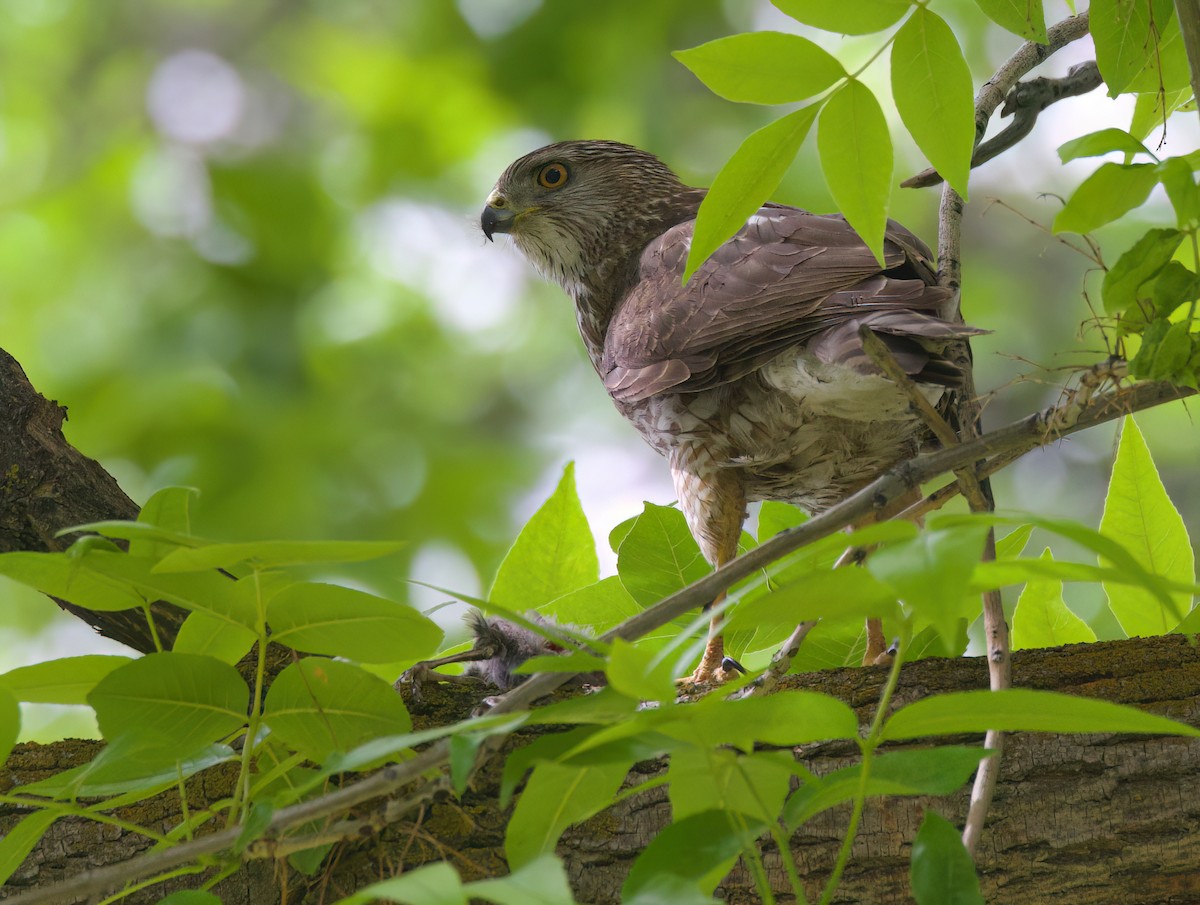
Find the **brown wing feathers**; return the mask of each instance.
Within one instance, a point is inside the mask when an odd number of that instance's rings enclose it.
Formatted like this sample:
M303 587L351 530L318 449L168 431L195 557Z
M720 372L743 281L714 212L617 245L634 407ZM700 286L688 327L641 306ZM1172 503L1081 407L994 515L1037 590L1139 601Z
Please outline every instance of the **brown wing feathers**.
M606 386L613 398L634 401L666 391L697 392L747 375L790 347L803 345L821 360L873 370L857 336L858 324L866 323L883 336L907 371L917 379L938 383L952 383L954 375L920 340L942 341L983 332L941 320L936 314L949 292L935 285L928 249L908 231L893 222L885 236L884 269L840 215L821 216L778 205L766 205L682 287L681 277L695 222L690 220L669 230L649 245L641 259L641 279L617 309L607 332L602 368Z

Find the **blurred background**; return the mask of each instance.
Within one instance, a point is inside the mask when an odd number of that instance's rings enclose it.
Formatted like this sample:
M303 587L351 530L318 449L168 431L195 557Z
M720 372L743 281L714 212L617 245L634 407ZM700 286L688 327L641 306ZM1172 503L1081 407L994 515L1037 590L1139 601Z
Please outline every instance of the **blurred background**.
M357 584L427 609L443 597L404 582L410 576L473 594L485 589L507 545L573 458L584 504L610 572L607 532L649 500L668 504L674 497L665 466L613 410L583 354L568 300L532 275L511 248L484 243L477 216L495 178L512 159L546 142L571 137L615 138L653 150L694 184L707 184L745 135L781 112L720 101L669 54L741 30L776 29L808 33L850 65L867 61L880 38L843 39L806 31L762 0L614 0L586 4L555 0L0 0L0 345L22 362L36 388L69 407L68 439L107 467L138 502L165 484L198 486L195 532L219 538L403 538L405 554L352 570ZM1098 331L1080 329L1100 282L1092 264L1043 228L1095 161L1059 165L1054 148L1085 131L1128 123L1132 104L1094 94L1054 107L1020 148L979 169L973 179L964 247L964 310L969 322L995 331L976 343L979 388L997 391L985 414L993 427L1056 400L1071 363L1097 361L1107 353ZM1105 427L1029 457L996 481L999 503L1098 522L1115 430ZM0 670L56 656L118 649L35 594L0 582ZM1198 433L1182 405L1141 417L1142 428L1195 538L1200 522L1200 492L1193 481ZM956 25L978 83L1018 46L1018 39L985 22L972 4L947 0L938 9ZM819 211L831 210L811 138L775 198ZM934 244L937 192L895 190L894 215ZM1182 154L1198 146L1194 112L1171 120L1162 153ZM1145 226L1129 223L1098 235L1110 263ZM912 146L897 138L896 182L926 165ZM1093 54L1082 41L1043 67L1053 76ZM26 728L26 737L86 730L51 715ZM1067 597L1084 614L1103 605L1097 588ZM1153 223L1174 224L1162 199L1143 212ZM886 57L865 78L886 95ZM1065 2L1047 0L1049 22L1069 14Z

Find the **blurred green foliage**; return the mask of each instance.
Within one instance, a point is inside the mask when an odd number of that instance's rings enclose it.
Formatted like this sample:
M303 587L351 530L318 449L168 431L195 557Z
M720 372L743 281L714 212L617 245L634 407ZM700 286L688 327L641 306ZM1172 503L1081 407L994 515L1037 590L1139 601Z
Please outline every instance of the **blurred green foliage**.
M581 353L567 300L531 276L510 250L484 245L475 218L489 187L510 159L547 140L588 136L620 139L654 150L690 181L706 185L743 138L777 113L718 100L669 54L745 29L796 27L764 1L620 0L586 4L553 0L0 0L0 344L24 364L37 388L71 408L68 437L112 471L137 501L168 483L198 486L195 532L223 538L382 538L408 541L402 557L354 569L355 581L402 600L407 562L431 549L459 552L460 589L485 586L520 523L567 460L599 444L628 450L629 474L662 467L613 411ZM987 208L987 195L998 193L1045 224L1059 209L1036 193L1067 190L1046 140L1021 145L1021 164L997 162L973 175L965 268L967 318L997 332L977 343L981 388L996 387L1027 371L1038 375L988 406L993 424L1054 400L1060 378L1012 356L1055 368L1068 348L1102 356L1095 335L1075 336L1088 311L1079 294L1087 262L1015 216ZM1014 472L1034 493L999 491L1002 504L1029 505L1054 486L1050 501L1085 519L1098 514L1108 455L1108 435ZM1183 466L1194 458L1194 443L1173 430L1178 412L1143 422L1173 496L1193 525L1198 504ZM952 1L942 11L958 29L977 83L1017 44ZM810 140L775 197L816 209L831 209ZM48 603L4 584L0 618L29 632L54 612ZM894 190L894 215L932 240L936 195ZM833 48L847 66L865 63L873 44L849 37ZM926 165L910 144L897 146L897 178ZM1081 475L1082 496L1065 499L1058 489L1067 466ZM580 484L621 486L623 475L581 475ZM1117 226L1117 252L1137 229ZM863 78L887 79L878 63Z

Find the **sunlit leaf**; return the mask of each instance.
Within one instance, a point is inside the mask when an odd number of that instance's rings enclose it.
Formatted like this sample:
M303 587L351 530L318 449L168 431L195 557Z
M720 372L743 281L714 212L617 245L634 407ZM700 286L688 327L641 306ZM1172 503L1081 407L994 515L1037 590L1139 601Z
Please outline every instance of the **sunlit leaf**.
M1127 154L1151 154L1148 148L1126 131L1116 128L1106 128L1066 142L1058 148L1058 154L1063 163L1076 159L1107 154L1113 152L1121 152Z
M1086 623L1068 609L1063 599L1061 582L1050 580L1030 580L1018 599L1013 617L1011 647L1015 650L1096 641L1096 635ZM1042 559L1048 561L1054 560L1048 547L1042 554Z
M815 104L786 115L748 136L718 174L700 206L694 234L685 267L684 280L691 279L714 251L738 231L760 208L778 186L808 133L818 109Z
M257 632L244 626L233 624L203 611L195 611L188 615L176 636L172 648L174 652L206 655L232 665L238 663L249 651L257 639Z
M1045 44L1047 40L1042 0L976 0L981 10L991 19L1009 31L1023 38Z
M821 113L818 134L818 147L822 169L829 189L840 211L882 263L882 248L892 181L893 151L886 120L875 95L862 83L852 78L828 100Z
M133 661L128 657L109 655L86 655L56 659L14 669L0 676L0 684L13 693L17 700L33 703L85 704L87 695L99 681L115 669Z
M144 602L142 597L124 582L96 573L84 566L80 559L59 553L11 552L0 554L0 574L50 596L66 600L89 609L101 611L115 611L141 606Z
M935 812L927 810L913 843L911 869L912 891L918 905L983 905L984 901L972 859L963 844L960 832L950 823Z
M765 822L774 820L788 792L791 778L794 774L794 759L791 752L764 752L748 755L740 755L725 749L708 750L689 745L680 747L671 754L668 772L673 822L707 810L726 810L744 813Z
M1194 553L1182 518L1168 496L1141 433L1132 417L1127 416L1123 423L1121 438L1107 493L1101 527L1104 534L1117 540L1150 572L1180 582L1195 582ZM1193 595L1189 593L1172 593L1167 608L1162 600L1139 588L1126 584L1104 583L1110 608L1129 636L1165 633L1178 624L1191 609Z
M924 7L918 7L897 33L891 53L892 92L901 117L918 146L941 175L965 198L976 131L971 74L955 35L944 20Z
M658 731L704 748L728 745L748 751L757 743L781 746L792 746L818 740L838 738L857 739L859 730L857 716L845 703L829 695L806 691L781 691L767 697L751 697L734 700L706 699L702 705L678 709L664 715L655 727Z
M265 702L263 719L275 735L299 752L319 763L335 751L347 752L371 739L406 733L411 729L411 720L401 698L388 683L354 665L324 658L310 657L289 665L272 683Z
M856 0L852 3L832 3L827 0L772 0L773 4L783 12L802 23L836 33L847 34L866 34L883 30L897 22L909 8L908 0Z
M1003 731L1034 731L1064 733L1127 732L1200 737L1200 729L1130 707L1101 700L1028 689L1011 689L1002 691L972 691L941 694L914 702L896 711L884 725L882 739L892 740L968 732Z
M1175 91L1163 93L1155 91L1138 94L1128 131L1137 139L1144 139L1157 128L1161 127L1172 113L1193 96L1190 88L1186 87Z
M714 93L728 100L761 104L779 104L797 101L817 95L846 74L841 64L824 49L801 36L773 31L755 31L718 39L688 50L674 52L673 56L685 65Z
M408 659L416 660L433 655L444 633L432 620L408 606L353 589L321 583L301 582L292 584L274 596L267 607L267 619L271 629L273 641L304 652L341 656L363 662L392 662Z
M576 493L573 463L568 463L554 493L527 522L502 562L488 596L489 600L504 607L522 611L537 607L563 595L595 583L599 578L599 568L594 539Z

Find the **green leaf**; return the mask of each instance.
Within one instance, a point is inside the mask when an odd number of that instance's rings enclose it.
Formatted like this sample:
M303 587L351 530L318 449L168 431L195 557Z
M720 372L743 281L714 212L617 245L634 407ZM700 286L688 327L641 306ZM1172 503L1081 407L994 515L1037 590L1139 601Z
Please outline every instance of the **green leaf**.
M676 51L672 54L716 94L730 101L763 104L780 104L802 100L820 93L846 74L842 65L820 46L800 36L773 31L758 31L721 38L688 50Z
M764 501L761 506L758 515L758 524L757 539L760 544L790 528L796 527L808 520L808 516L796 506L788 503L773 501Z
M1105 275L1102 286L1102 296L1106 313L1117 314L1135 304L1139 298L1149 297L1149 287L1143 292L1141 288L1154 279L1171 259L1182 240L1184 234L1175 229L1151 229L1125 252Z
M822 569L788 577L788 583L772 592L740 603L734 610L727 623L729 631L745 631L764 624L779 624L788 626L788 632L799 622L820 619L857 622L868 617L881 617L894 614L896 610L896 592L865 569L853 568Z
M182 486L167 486L153 493L142 507L137 518L138 523L151 525L185 538L191 538L191 524L190 507L193 500L199 496L198 488ZM159 543L152 539L131 539L130 554L137 556L145 556L156 559L168 554L177 544L173 541Z
M561 625L583 626L598 634L641 611L641 607L637 604L621 582L619 576L609 576L593 584L564 595L539 608L539 612Z
M617 567L621 582L634 600L643 606L649 606L711 572L711 567L704 559L679 510L647 502L643 511L619 546Z
M488 596L489 600L504 607L522 611L537 607L556 598L594 583L599 580L599 568L594 539L576 493L573 463L568 463L556 490L526 524L502 562Z
M59 815L56 811L49 809L35 811L22 818L0 838L0 886L5 885L8 879L21 865Z
M1191 166L1182 157L1171 157L1160 165L1161 182L1176 212L1177 222L1182 229L1193 229L1200 220L1200 190L1197 186L1196 176Z
M1091 0L1089 27L1095 44L1097 64L1108 88L1109 97L1114 97L1123 92L1150 61L1156 52L1155 31L1163 29L1173 14L1172 0Z
M0 684L13 693L17 700L33 703L85 704L87 695L100 680L119 667L132 662L130 657L104 655L84 655L53 660L14 669L0 676Z
M661 874L652 877L631 897L622 897L622 905L723 905L718 900L701 892L695 885L680 877Z
M1086 233L1114 220L1143 203L1158 181L1157 164L1141 164L1123 165L1109 162L1103 164L1080 185L1056 218L1053 227L1054 232Z
M20 708L16 698L11 690L0 684L0 763L4 762L8 757L19 736L21 720Z
M927 811L913 843L911 869L912 891L918 905L984 905L973 861L963 844L960 833L951 823L932 811Z
M403 547L403 543L376 541L273 541L213 544L197 548L181 548L170 553L157 564L153 571L162 573L202 571L212 569L231 569L244 563L249 563L259 570L294 565L356 562L377 558L395 553Z
M249 651L257 639L257 632L242 625L232 624L205 611L196 611L188 615L175 638L172 648L174 652L206 655L232 665L237 664Z
M629 697L637 699L671 702L675 700L675 688L669 660L658 661L653 652L620 639L615 639L605 670L610 685L617 691Z
M886 722L881 736L884 741L936 735L988 731L1035 731L1061 733L1121 732L1200 737L1200 731L1188 725L1133 708L1101 700L1027 689L1011 689L1000 691L973 691L941 694L912 703L900 709Z
M878 550L868 558L866 566L872 575L892 588L900 599L937 629L944 642L950 643L957 634L963 593L980 560L988 529L984 524L964 524L948 530L926 530L912 540Z
M317 762L322 762L334 751L347 752L371 739L409 732L412 722L400 697L388 683L356 666L334 660L312 657L289 665L272 683L265 702L263 719L275 735L298 752Z
M1167 319L1182 305L1190 303L1200 298L1200 277L1175 260L1171 260L1163 269L1155 280L1152 292L1156 315Z
M301 582L289 586L274 596L267 607L267 619L272 631L271 640L300 651L344 657L362 662L379 663L425 658L435 653L444 633L432 620L408 606L356 590L329 584Z
M1161 33L1156 46L1147 57L1146 65L1125 88L1126 92L1137 93L1162 91L1173 92L1189 86L1190 68L1178 18L1172 15L1164 26L1158 21L1158 28ZM1173 2L1167 9L1172 11Z
M555 855L547 854L534 859L507 876L473 882L465 885L465 890L470 898L479 898L503 905L576 905L562 862Z
M789 16L800 22L828 31L843 34L867 34L883 30L898 21L910 7L908 0L856 0L852 3L832 3L827 0L772 0L773 5Z
M782 691L767 697L752 697L733 700L707 699L701 704L665 712L656 726L657 731L703 748L727 745L749 752L756 743L780 746L793 746L813 741L840 738L857 739L859 730L857 716L845 703L829 695L805 691Z
M989 755L988 749L959 746L939 746L931 748L894 751L879 755L873 761L864 791L867 797L949 795L960 789L979 766L981 759ZM782 815L786 826L792 831L815 815L854 798L862 785L862 764L854 764L818 778L807 779L788 800Z
M139 594L123 582L95 572L85 567L81 561L64 553L11 552L0 554L0 574L50 596L66 600L79 606L98 611L116 611L142 606L144 602Z
M700 206L684 275L685 282L700 268L713 252L745 225L775 190L794 159L816 116L818 106L811 105L788 114L749 135L719 172Z
M1132 417L1127 416L1123 423L1121 438L1110 481L1100 528L1102 533L1121 543L1149 571L1175 581L1189 583L1195 582L1194 556L1187 530L1182 518L1168 496L1141 433ZM1129 636L1163 634L1178 624L1191 609L1192 595L1188 593L1171 593L1168 608L1158 598L1137 587L1105 583L1110 608Z
M148 798L209 767L236 760L238 755L227 745L216 744L186 753L174 759L163 756L161 744L126 735L108 743L89 763L54 774L42 780L19 787L20 794L62 798L106 798L105 809L122 807Z
M1043 44L1047 44L1047 39L1042 0L975 0L980 8L989 18L1009 31L1023 38Z
M1154 156L1145 145L1128 132L1115 128L1106 128L1066 142L1058 148L1058 155L1063 163L1076 159L1095 156L1100 156L1113 152L1120 152L1131 155L1142 153Z
M711 893L742 851L751 846L767 826L766 822L733 811L709 810L673 822L658 833L635 861L622 888L621 901L627 901L661 875L676 877L700 886L702 892Z
M198 890L179 890L160 900L156 905L222 905L221 899L209 892Z
M1063 599L1061 582L1051 580L1043 581L1030 580L1018 599L1013 617L1012 638L1012 649L1016 650L1095 641L1097 636L1086 623L1068 609ZM1046 548L1040 558L1045 561L1054 561L1050 549Z
M128 736L181 758L212 742L230 734L246 723L250 692L241 676L230 666L212 658L193 654L155 653L121 666L104 677L87 696L88 703L94 708L100 730L107 740Z
M901 118L919 147L939 173L965 198L975 137L974 101L971 74L954 34L944 20L924 7L918 7L897 33L891 53L892 92Z
M506 830L505 849L510 866L520 868L542 855L553 851L561 834L568 826L582 821L611 805L616 794L630 767L629 763L621 762L579 767L570 767L548 762L539 765L534 771L515 808Z
M1193 336L1190 322L1170 323L1166 318L1157 318L1143 330L1141 347L1130 364L1131 375L1139 379L1164 380L1194 385L1195 378L1194 369L1189 367L1193 352Z
M1033 531L1033 525L1029 524L1019 526L1003 537L996 539L996 556L998 560L1018 557L1023 551Z
M369 885L346 897L337 900L333 905L370 905L380 900L404 903L408 905L468 905L467 895L455 870L443 861L405 871L402 875Z
M838 208L882 264L882 250L893 171L893 152L886 119L873 93L861 82L851 79L828 100L821 113L818 135L818 147L823 173Z
M681 746L671 754L668 773L673 822L710 810L725 810L745 813L765 823L775 819L788 792L795 765L794 756L789 752L763 752L751 755L741 755L725 749L704 749L692 746Z
M1188 86L1175 91L1161 93L1156 90L1138 94L1130 124L1129 131L1135 138L1144 139L1156 128L1164 125L1167 118L1177 109L1192 97L1192 92Z

